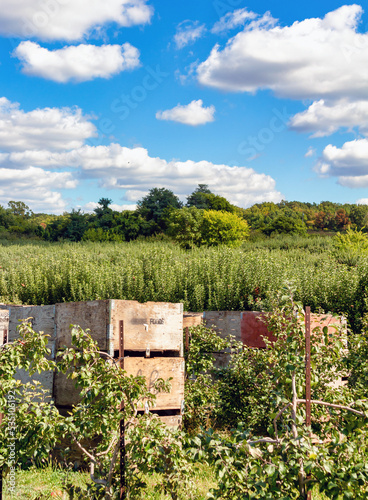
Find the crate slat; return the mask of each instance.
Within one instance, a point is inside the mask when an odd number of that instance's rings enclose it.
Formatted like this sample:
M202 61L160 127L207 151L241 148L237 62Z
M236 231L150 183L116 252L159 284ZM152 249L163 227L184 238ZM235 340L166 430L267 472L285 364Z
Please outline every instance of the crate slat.
M183 308L182 304L152 302L142 303L134 301L113 300L111 306L111 314L113 330L114 344L114 349L119 350L119 325L120 321L124 321L124 349L132 351L146 351L147 348L153 351L163 351L168 350L180 352L183 347Z
M157 394L155 410L176 409L180 409L184 398L184 371L185 367L183 358L143 358L129 357L124 359L124 369L128 375L136 376L140 375L145 377L147 381L147 386L154 394L153 386L154 382L159 378L166 380L172 377L171 384L171 389L170 393L161 393Z

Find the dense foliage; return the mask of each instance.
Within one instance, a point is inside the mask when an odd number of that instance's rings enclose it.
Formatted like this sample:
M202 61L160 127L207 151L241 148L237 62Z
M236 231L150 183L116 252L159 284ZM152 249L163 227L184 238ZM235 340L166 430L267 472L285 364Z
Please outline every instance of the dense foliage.
M201 411L218 413L218 408L208 408L209 399L213 404L216 391L209 392L209 384L216 388L216 379L224 386L216 394L223 399L225 387L234 403L242 387L242 402L252 407L237 417L237 428L225 433L202 430L200 434L188 436L183 432L172 432L150 415L138 416L137 411L143 400L154 400L141 377L127 377L107 354L98 351L98 347L87 333L78 328L72 330L72 346L59 352L56 362L47 361L47 337L33 331L29 323L21 327L19 340L0 348L1 373L0 396L0 410L4 413L0 436L0 464L7 474L15 462L19 463L32 457L43 457L64 435L72 438L89 461L92 482L86 487L65 486L74 499L90 498L111 500L118 497L119 479L117 461L119 421L123 415L128 439L126 449L128 498L144 498L148 477L159 474L161 479L156 484L157 493L167 493L173 500L197 498L193 476L198 463L207 463L215 473L216 483L209 493L209 498L224 499L305 500L309 489L314 487L332 500L366 499L368 492L368 467L366 459L368 451L367 355L368 345L365 321L362 335L346 350L346 340L340 331L333 333L317 328L312 331L312 423L310 428L305 425L305 338L303 309L293 300L279 295L265 321L277 340L264 351L240 349L231 338L226 340L218 338L214 331L199 327L191 329L190 349L185 352L189 375L186 392L188 418ZM37 384L23 385L13 377L19 366L31 371L54 369L67 373L81 389L81 400L67 416L60 414L51 401L45 399ZM216 378L213 350L225 350L235 358L224 370L229 373L244 370L249 374L236 380ZM349 371L352 375L350 383L337 388L330 384ZM258 394L268 394L268 405L262 404L264 415L257 411ZM259 436L260 424L265 415L269 423L268 428ZM159 379L160 390L169 390L169 384ZM224 404L221 410L225 415L232 407ZM14 453L8 445L14 436ZM124 400L122 413L116 402Z
M185 205L170 189L153 187L142 199L137 201L137 209L117 211L111 208L112 199L101 197L92 213L85 213L80 209L73 209L60 215L34 214L23 201L10 201L7 208L0 207L0 237L8 239L25 238L36 238L52 241L66 240L76 242L83 240L99 242L106 241L122 242L159 235L171 235L187 249L197 245L234 244L234 236L229 238L221 234L239 231L242 222L246 222L251 231L252 237L283 234L304 235L308 232L330 233L351 228L365 231L365 226L368 219L368 205L342 204L324 201L320 203L287 202L283 200L279 203L267 202L256 204L246 209L231 204L227 199L211 192L207 185L201 184L188 197ZM236 242L248 236L247 229L239 239L237 235ZM218 212L224 215L216 217L208 214ZM212 238L205 238L208 230L212 233ZM207 224L199 231L198 223ZM213 219L208 226L208 218ZM181 222L185 228L180 227Z

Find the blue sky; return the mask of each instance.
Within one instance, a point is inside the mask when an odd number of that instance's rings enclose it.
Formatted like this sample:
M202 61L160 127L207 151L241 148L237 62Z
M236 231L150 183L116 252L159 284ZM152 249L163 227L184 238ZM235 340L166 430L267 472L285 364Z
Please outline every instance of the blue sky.
M368 18L362 5L333 1L301 3L293 2L225 0L174 2L158 0L2 0L0 20L0 204L5 206L11 199L24 201L35 211L58 213L78 207L91 211L100 197L112 198L115 209L131 208L153 187L168 187L184 200L200 182L208 184L212 191L243 207L264 201L296 200L314 202L329 200L337 202L368 203Z

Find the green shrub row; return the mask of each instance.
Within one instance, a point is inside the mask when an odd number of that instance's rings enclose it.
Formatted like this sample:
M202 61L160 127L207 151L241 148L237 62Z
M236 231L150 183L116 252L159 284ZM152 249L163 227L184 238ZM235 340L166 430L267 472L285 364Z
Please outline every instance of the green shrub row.
M188 252L171 243L163 242L103 243L12 244L0 245L0 301L8 303L39 304L112 298L129 300L183 302L185 310L195 311L212 310L255 310L267 307L267 293L279 291L287 279L294 281L297 290L296 298L316 311L320 309L346 315L353 323L368 310L368 302L365 296L368 282L368 258L361 257L354 266L338 261L337 257L322 244L311 241L311 251L302 246L291 246L283 249L270 247L258 248L247 247L234 249L224 247L195 249Z

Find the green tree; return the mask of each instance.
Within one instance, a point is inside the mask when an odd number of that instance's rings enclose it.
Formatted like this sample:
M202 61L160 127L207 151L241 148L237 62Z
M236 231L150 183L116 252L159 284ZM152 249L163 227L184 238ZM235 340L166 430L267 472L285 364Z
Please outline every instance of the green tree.
M199 184L195 191L187 197L187 207L195 207L199 209L228 211L229 212L234 213L236 207L235 207L225 198L221 196L215 194L210 191L207 185L203 184Z
M269 235L273 233L278 234L294 234L305 235L307 232L307 227L303 221L298 214L289 209L284 209L286 210L279 211L276 216L272 218L264 228L263 231L265 234Z
M197 188L187 197L187 201L186 206L189 207L195 207L199 209L207 209L209 208L208 204L208 200L206 196L213 194L209 189L207 184L199 184Z
M113 200L106 198L101 198L98 202L98 206L94 210L95 215L95 219L92 225L97 228L102 228L103 230L107 230L113 227L114 223L114 212L109 206Z
M368 210L368 205L353 205L351 208L349 216L352 223L359 230L360 230L365 226L367 222Z
M171 190L164 188L152 188L147 195L137 202L137 207L138 213L148 221L153 221L152 233L165 230L166 228L165 216L167 216L170 209L182 208L182 204L179 199Z
M23 202L21 201L9 201L8 204L9 210L13 215L22 217L27 218L31 216L33 214L29 207Z
M194 206L189 207L184 207L180 209L171 210L166 220L167 228L168 226L167 234L172 237L184 248L192 248L201 244L202 236L203 215L204 211L199 209Z

